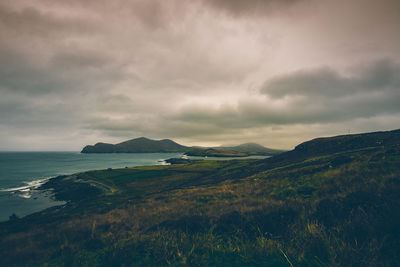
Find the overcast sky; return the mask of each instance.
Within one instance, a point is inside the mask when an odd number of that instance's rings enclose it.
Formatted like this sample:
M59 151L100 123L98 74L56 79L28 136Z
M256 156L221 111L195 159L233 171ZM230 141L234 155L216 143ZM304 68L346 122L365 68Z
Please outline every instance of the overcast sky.
M100 141L114 143L142 136L157 139L169 138L186 145L216 145L237 144L251 141L273 148L291 149L299 143L315 137L400 128L400 0L133 0L2 0L0 4L0 150L79 150L85 145Z

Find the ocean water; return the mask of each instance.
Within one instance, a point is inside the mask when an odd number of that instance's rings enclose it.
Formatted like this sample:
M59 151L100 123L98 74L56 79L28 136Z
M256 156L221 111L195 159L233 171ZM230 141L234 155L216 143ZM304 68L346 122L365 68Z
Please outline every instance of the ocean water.
M165 164L163 160L174 157L180 157L181 153L133 153L127 154L123 153L119 154L83 154L76 152L0 152L0 221L8 220L10 215L15 214L20 217L39 211L52 206L63 204L63 202L58 202L53 200L50 192L37 191L37 188L47 180L52 177L90 170L101 169L130 167L148 165L156 165Z
M188 156L188 159L192 159L194 160L198 159L207 160L216 160L220 161L227 160L234 160L251 159L263 159L268 158L271 156L257 155L253 155L255 156L237 157L211 157L193 156Z

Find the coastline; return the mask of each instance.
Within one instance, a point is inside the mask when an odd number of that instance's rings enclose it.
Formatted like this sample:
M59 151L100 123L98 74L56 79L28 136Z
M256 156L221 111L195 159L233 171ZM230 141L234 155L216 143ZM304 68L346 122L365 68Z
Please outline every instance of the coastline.
M75 202L80 200L87 199L90 194L99 194L100 191L107 191L108 189L103 185L93 182L89 183L80 181L76 181L80 174L84 174L88 172L101 172L108 169L97 169L93 170L88 170L67 175L61 175L42 178L27 182L23 182L27 185L0 189L0 192L15 194L18 194L18 197L23 198L27 201L24 204L34 206L30 211L15 211L9 212L9 214L0 218L0 222L8 221L11 216L16 214L17 218L22 218L43 211L47 209L65 205L72 201ZM204 160L209 161L253 160L269 158L269 156L226 157L203 157L191 156L187 159L175 158L167 158L155 160L153 165L149 165L133 166L136 167L167 166L170 164L186 164ZM37 202L37 205L32 205L33 201ZM129 167L118 168L114 170L127 168ZM92 193L87 194L88 189ZM149 153L152 154L160 154L158 153Z
M353 136L337 137L304 143L291 151L265 160L201 160L184 164L158 165L90 171L52 178L42 186L43 191L52 188L57 199L66 201L65 205L50 208L27 216L0 224L0 255L4 260L3 264L11 266L18 262L25 265L45 266L49 264L60 266L67 261L95 263L99 266L114 264L119 266L130 265L146 266L187 265L200 266L227 263L231 266L245 266L255 262L269 266L287 266L284 254L297 266L318 266L322 264L315 259L323 259L326 265L335 265L339 259L342 266L357 265L363 258L376 265L396 266L399 251L398 232L399 218L392 215L400 210L399 190L400 156L399 138L396 132L376 135L371 140L370 135L356 137L366 141L357 143L358 147L354 147ZM354 258L354 252L360 249L367 248L360 251L360 257ZM385 144L377 146L376 140ZM14 244L18 244L18 250L14 249ZM320 150L322 142L325 150Z
M23 218L28 216L45 210L56 206L60 206L65 204L65 202L57 199L54 196L54 192L51 190L43 190L41 187L49 181L55 177L51 177L49 178L40 179L29 182L28 181L26 186L17 187L13 188L6 188L0 190L0 197L7 200L7 206L3 207L3 211L0 217L0 222L5 222L13 218Z
M51 180L65 174L71 175L92 170L97 170L107 168L123 168L127 166L144 166L164 164L164 160L173 157L180 156L180 153L150 153L101 155L91 154L83 154L76 152L4 152L0 154L0 168L2 172L0 176L0 223L9 220L10 216L21 218L56 205L64 205L53 194L51 190L43 190L39 188Z

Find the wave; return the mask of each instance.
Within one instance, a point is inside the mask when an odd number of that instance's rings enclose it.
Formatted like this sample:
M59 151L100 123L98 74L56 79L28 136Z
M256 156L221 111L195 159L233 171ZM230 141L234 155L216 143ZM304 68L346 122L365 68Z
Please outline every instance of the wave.
M160 165L171 165L171 164L166 162L166 159L161 159L157 161L157 164Z
M47 178L43 178L27 182L24 182L26 185L18 187L8 188L0 189L0 192L14 192L18 191L23 192L28 192L39 187L50 179L52 177L45 177Z

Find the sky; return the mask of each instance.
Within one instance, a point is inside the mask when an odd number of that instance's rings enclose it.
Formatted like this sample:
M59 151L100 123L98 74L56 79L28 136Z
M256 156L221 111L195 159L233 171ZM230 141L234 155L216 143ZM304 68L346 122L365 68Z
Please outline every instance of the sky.
M0 150L13 151L79 151L84 145L99 142L115 143L142 136L155 139L169 138L185 145L199 145L212 146L255 142L271 148L290 149L300 143L316 137L394 129L400 128L400 0L178 0L1 0L0 5Z

